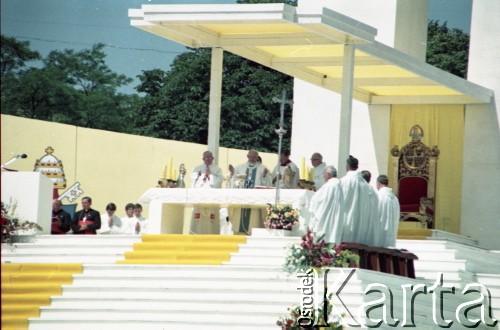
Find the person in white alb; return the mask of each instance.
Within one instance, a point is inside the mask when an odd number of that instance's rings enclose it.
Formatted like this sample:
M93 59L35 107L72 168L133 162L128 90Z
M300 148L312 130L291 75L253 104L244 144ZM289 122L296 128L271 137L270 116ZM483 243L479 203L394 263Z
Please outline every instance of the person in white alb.
M300 180L300 175L298 167L290 159L290 151L285 150L280 153L280 166L276 165L272 173L273 182L273 187L277 187L278 181L280 182L280 188L285 189L294 189L298 188L299 178Z
M337 170L332 166L326 166L323 173L326 183L316 192L311 200L310 207L310 211L312 215L310 227L313 232L324 235L324 240L327 242L339 244L342 242L345 220L345 216L343 196L342 190L340 182L337 178Z
M134 215L134 209L135 205L132 203L128 203L125 207L126 214L125 216L121 218L123 231L123 234L130 235L136 235L140 233L140 225L139 221Z
M310 161L313 166L312 173L312 179L314 183L317 192L325 183L324 172L326 165L327 164L322 161L323 159L321 154L316 152L312 154Z
M148 231L148 225L149 221L144 217L142 215L142 205L138 203L137 202L134 206L134 217L138 220L139 224L139 234L146 234Z
M377 179L378 198L379 200L378 206L379 230L379 246L386 247L395 247L397 237L400 215L400 207L398 199L394 194L391 188L388 187L388 177L385 175L380 175Z
M344 233L342 239L343 242L349 242L364 243L366 229L369 225L370 206L371 206L369 186L358 171L358 160L350 155L346 162L346 168L347 172L345 176L340 179L342 190L344 196L345 210L346 216L345 220Z
M378 199L378 193L372 185L369 185L370 201L370 205L369 222L368 220L367 225L363 230L364 234L361 240L362 243L371 246L379 246L380 234L379 226L378 207L379 200ZM369 184L371 180L371 173L366 170L362 170L361 174L365 181Z
M124 230L122 222L120 218L115 214L116 210L116 205L113 203L109 203L106 207L106 214L101 216L101 229L96 232L99 234L104 235L123 234Z
M202 156L203 164L195 167L191 175L192 188L208 189L221 188L224 178L221 170L217 165L213 164L214 157L211 151L205 151ZM191 221L190 232L192 234L220 234L220 225L219 208L194 207L193 216Z

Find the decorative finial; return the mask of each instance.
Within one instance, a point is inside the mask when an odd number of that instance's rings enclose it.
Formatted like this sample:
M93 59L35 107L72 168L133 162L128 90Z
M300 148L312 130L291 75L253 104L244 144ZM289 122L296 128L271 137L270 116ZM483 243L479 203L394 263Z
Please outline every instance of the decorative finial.
M414 125L410 130L410 132L409 136L411 137L412 141L413 142L417 142L421 140L424 135L423 129L418 125Z
M54 150L51 146L48 146L45 150L45 151L47 154L51 154L55 151Z

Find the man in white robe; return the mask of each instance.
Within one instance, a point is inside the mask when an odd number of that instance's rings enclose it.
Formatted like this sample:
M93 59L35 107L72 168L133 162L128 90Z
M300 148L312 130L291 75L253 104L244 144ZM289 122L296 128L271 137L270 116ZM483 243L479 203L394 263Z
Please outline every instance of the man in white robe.
M317 192L325 183L324 172L326 165L327 164L322 161L323 159L321 154L316 152L317 153L313 153L310 160L313 167L312 172L312 179L314 183Z
M255 150L249 150L247 157L248 161L234 168L230 163L229 167L230 177L230 188L239 188L252 189L258 187L270 187L272 184L271 174L265 166L258 162L259 153ZM263 222L266 215L266 209L251 209L247 208L231 207L228 211L233 230L242 233L251 234L251 228L264 228Z
M278 181L279 181L281 189L294 189L298 188L300 176L299 170L297 166L290 159L290 151L286 150L281 152L280 159L280 166L276 165L272 173L273 182L273 187L277 187Z
M379 242L381 238L380 235L379 223L378 206L379 201L378 198L378 193L372 185L369 185L370 201L370 207L369 220L367 226L363 229L364 234L361 239L363 244L374 246L379 246ZM366 170L362 170L361 174L365 181L369 184L371 180L371 173Z
M324 234L324 241L338 244L342 242L345 220L345 216L343 196L342 190L340 182L337 178L337 170L332 166L326 166L323 173L326 183L315 194L311 200L310 208L311 216L311 222L310 227L312 231L320 234Z
M223 175L221 170L217 165L213 164L213 154L209 151L205 151L202 156L203 164L195 167L191 175L192 188L208 189L221 188L223 180ZM220 234L219 208L194 207L193 216L191 221L190 232L192 234Z
M399 202L392 189L387 187L388 183L388 177L385 175L380 175L377 179L377 185L379 201L378 208L380 240L379 242L379 246L388 247L395 247L397 237L400 215L400 207Z
M135 204L131 203L129 203L125 205L126 216L122 217L121 220L122 224L123 234L130 235L136 235L140 234L140 224L138 219L134 216L134 212Z
M353 242L366 244L364 239L366 228L369 224L370 203L370 193L369 186L358 171L358 160L350 155L346 163L347 174L340 179L342 190L344 197L344 203L346 216L344 229L343 242Z

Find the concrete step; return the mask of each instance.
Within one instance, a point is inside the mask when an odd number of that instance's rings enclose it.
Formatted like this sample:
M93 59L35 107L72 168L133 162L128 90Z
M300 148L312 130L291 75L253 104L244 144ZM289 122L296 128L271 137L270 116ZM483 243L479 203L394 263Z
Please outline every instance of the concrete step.
M29 330L66 330L70 329L75 330L135 330L139 329L156 330L174 329L177 330L190 330L198 328L205 330L232 330L236 329L249 330L276 330L276 325L258 325L238 323L232 324L223 324L219 323L209 324L205 322L202 318L197 317L191 320L187 319L181 322L146 320L147 321L114 320L110 321L106 320L82 320L74 322L63 320L30 319Z
M24 255L20 254L4 256L2 253L1 262L4 263L103 263L105 264L114 263L116 260L123 259L123 255L118 254L114 255L66 255Z

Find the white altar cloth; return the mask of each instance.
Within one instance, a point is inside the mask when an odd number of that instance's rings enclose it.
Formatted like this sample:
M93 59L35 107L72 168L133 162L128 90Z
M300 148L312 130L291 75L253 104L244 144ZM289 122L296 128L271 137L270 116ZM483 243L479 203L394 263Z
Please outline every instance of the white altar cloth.
M180 188L150 188L139 198L139 202L145 204L149 204L149 226L148 233L185 233L189 233L189 222L191 218L192 207L199 206L264 208L269 204L274 204L276 199L276 189L198 189L188 188L184 189ZM300 210L300 216L301 224L309 222L309 204L314 192L308 190L298 189L280 189L280 195L279 204L289 204Z

